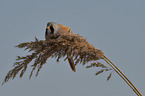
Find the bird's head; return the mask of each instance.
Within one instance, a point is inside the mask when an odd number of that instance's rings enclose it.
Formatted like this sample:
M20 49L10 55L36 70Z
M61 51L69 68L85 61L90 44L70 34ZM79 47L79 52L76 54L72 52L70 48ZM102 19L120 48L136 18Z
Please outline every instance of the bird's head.
M47 26L45 34L45 38L48 39L52 38L58 35L58 32L60 27L57 23L53 22L49 22L48 21Z

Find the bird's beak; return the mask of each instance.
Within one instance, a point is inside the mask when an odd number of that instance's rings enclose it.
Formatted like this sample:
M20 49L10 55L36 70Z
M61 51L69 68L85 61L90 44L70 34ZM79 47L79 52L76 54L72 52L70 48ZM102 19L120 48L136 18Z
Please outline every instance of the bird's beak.
M47 29L51 28L49 27L45 28Z

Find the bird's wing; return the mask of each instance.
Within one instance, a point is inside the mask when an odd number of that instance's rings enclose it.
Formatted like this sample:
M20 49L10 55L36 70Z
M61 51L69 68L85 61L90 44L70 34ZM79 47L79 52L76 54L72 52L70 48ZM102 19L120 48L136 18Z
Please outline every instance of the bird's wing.
M58 33L63 34L71 34L72 33L71 28L60 24L58 24L60 27L60 31L59 29L60 32Z

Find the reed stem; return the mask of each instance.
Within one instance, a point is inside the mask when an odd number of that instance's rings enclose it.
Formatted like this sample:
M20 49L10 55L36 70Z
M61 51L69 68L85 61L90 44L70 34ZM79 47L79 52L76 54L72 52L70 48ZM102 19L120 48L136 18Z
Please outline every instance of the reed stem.
M103 54L103 58L102 56L103 60L104 60L116 71L119 75L131 88L138 96L143 96L140 92L134 85L125 75L113 62L104 55ZM111 64L110 65L110 63L111 63Z

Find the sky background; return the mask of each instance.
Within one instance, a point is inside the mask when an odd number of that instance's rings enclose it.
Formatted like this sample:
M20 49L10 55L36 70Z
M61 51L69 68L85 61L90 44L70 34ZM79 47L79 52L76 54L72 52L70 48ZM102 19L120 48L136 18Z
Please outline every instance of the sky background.
M13 68L12 66L15 61L17 55L24 56L29 52L13 47L20 43L30 41L34 41L35 36L40 40L44 40L44 34L47 22L53 21L67 26L71 27L73 33L79 34L85 38L92 44L97 48L102 50L106 56L114 62L128 77L135 85L140 91L145 96L145 76L144 72L145 68L145 6L145 0L0 0L0 46L0 83L2 83L8 71ZM63 59L58 63L55 58L50 58L47 62L43 67L39 73L38 77L31 76L33 77L29 80L30 71L32 70L30 65L21 80L18 76L13 80L11 80L0 87L0 95L3 96L69 96L137 96L132 90L118 75L115 71L112 73L112 77L108 82L106 79L110 72L106 72L97 76L93 75L100 69L95 68L87 69L81 64L76 66L77 71L75 72L71 71L70 67L67 61L63 61ZM106 63L101 60L101 62L108 66ZM29 65L33 64L32 61Z

